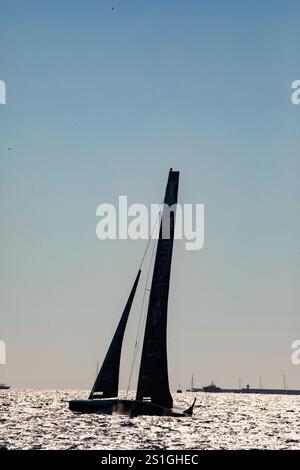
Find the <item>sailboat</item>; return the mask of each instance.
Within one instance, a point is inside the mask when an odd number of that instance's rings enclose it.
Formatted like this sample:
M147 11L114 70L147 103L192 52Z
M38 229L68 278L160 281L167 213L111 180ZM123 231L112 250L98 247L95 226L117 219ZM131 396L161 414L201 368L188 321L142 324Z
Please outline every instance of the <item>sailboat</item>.
M173 409L173 399L169 387L167 359L167 316L171 266L173 248L175 221L175 212L168 209L172 206L176 207L177 202L179 179L179 172L170 169L166 189L154 264L141 358L136 396L134 400L119 398L118 393L119 373L122 344L128 318L141 274L141 268L138 272L124 310L101 368L87 400L73 400L69 402L69 409L76 412L87 413L124 414L132 417L140 415L181 416L191 416L195 402L186 410ZM162 234L163 223L166 217L170 217L169 224L169 235L166 239Z

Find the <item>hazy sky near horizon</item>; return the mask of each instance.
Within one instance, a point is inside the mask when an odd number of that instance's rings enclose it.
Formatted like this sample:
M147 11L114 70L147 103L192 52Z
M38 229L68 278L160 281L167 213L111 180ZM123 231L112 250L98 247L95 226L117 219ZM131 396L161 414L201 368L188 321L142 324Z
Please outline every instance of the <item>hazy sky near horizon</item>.
M129 202L160 203L170 167L180 170L179 202L205 204L205 247L199 252L187 252L182 241L175 242L169 306L168 335L170 381L173 388L188 386L193 372L197 384L204 385L213 379L222 386L242 384L258 385L260 375L264 386L281 386L284 370L290 387L300 387L300 366L291 364L291 341L300 338L299 305L300 252L299 245L300 107L291 103L291 83L300 77L299 33L300 29L300 3L296 1L157 1L136 0L70 1L0 1L0 77L7 85L7 105L0 105L0 339L7 343L7 366L0 366L0 381L27 388L90 388L94 379L97 361L102 361L133 283L146 241L99 241L96 237L96 206L102 202L117 203L119 195L127 195ZM121 387L126 387L142 294L140 289L130 318L122 358Z

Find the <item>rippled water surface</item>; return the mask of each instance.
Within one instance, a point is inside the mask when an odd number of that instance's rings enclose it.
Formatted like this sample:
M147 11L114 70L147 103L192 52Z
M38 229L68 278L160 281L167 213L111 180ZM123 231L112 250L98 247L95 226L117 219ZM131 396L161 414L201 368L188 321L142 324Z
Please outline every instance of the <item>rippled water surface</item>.
M193 398L198 396L193 418L141 417L131 419L123 416L81 415L70 412L68 406L68 399L86 398L87 391L52 391L12 390L0 392L0 446L10 449L245 449L258 448L281 449L300 449L300 396L282 396L192 393L174 394L174 405L185 408L189 406Z

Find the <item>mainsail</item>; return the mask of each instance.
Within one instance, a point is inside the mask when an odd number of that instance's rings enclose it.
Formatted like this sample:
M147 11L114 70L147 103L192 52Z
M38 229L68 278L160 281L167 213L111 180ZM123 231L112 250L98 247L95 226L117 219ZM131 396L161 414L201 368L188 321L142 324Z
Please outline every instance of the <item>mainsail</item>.
M121 318L105 358L90 394L89 399L101 398L118 397L119 370L121 353L122 344L125 330L128 318L141 273L141 270L139 270L130 294Z
M170 210L171 206L176 205L178 193L179 173L170 169L164 202L164 206L160 229L152 280L143 347L139 375L136 400L150 399L152 403L167 407L172 407L173 401L169 387L167 361L167 347L166 340L167 318L169 287L175 223L175 214L176 206ZM169 231L166 238L164 229L168 226L169 222Z

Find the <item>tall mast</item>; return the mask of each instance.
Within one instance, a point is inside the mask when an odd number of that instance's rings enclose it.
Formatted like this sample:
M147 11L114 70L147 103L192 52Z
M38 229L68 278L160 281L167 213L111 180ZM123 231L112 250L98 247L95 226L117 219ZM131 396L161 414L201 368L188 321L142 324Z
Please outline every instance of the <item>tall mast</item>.
M175 223L175 214L177 201L179 178L179 172L170 169L164 201L164 205L161 223L151 286L145 331L139 375L136 399L139 400L148 399L152 402L167 407L172 407L173 401L169 388L167 358L167 315L169 290ZM168 236L164 236L163 230L169 223L169 231Z

